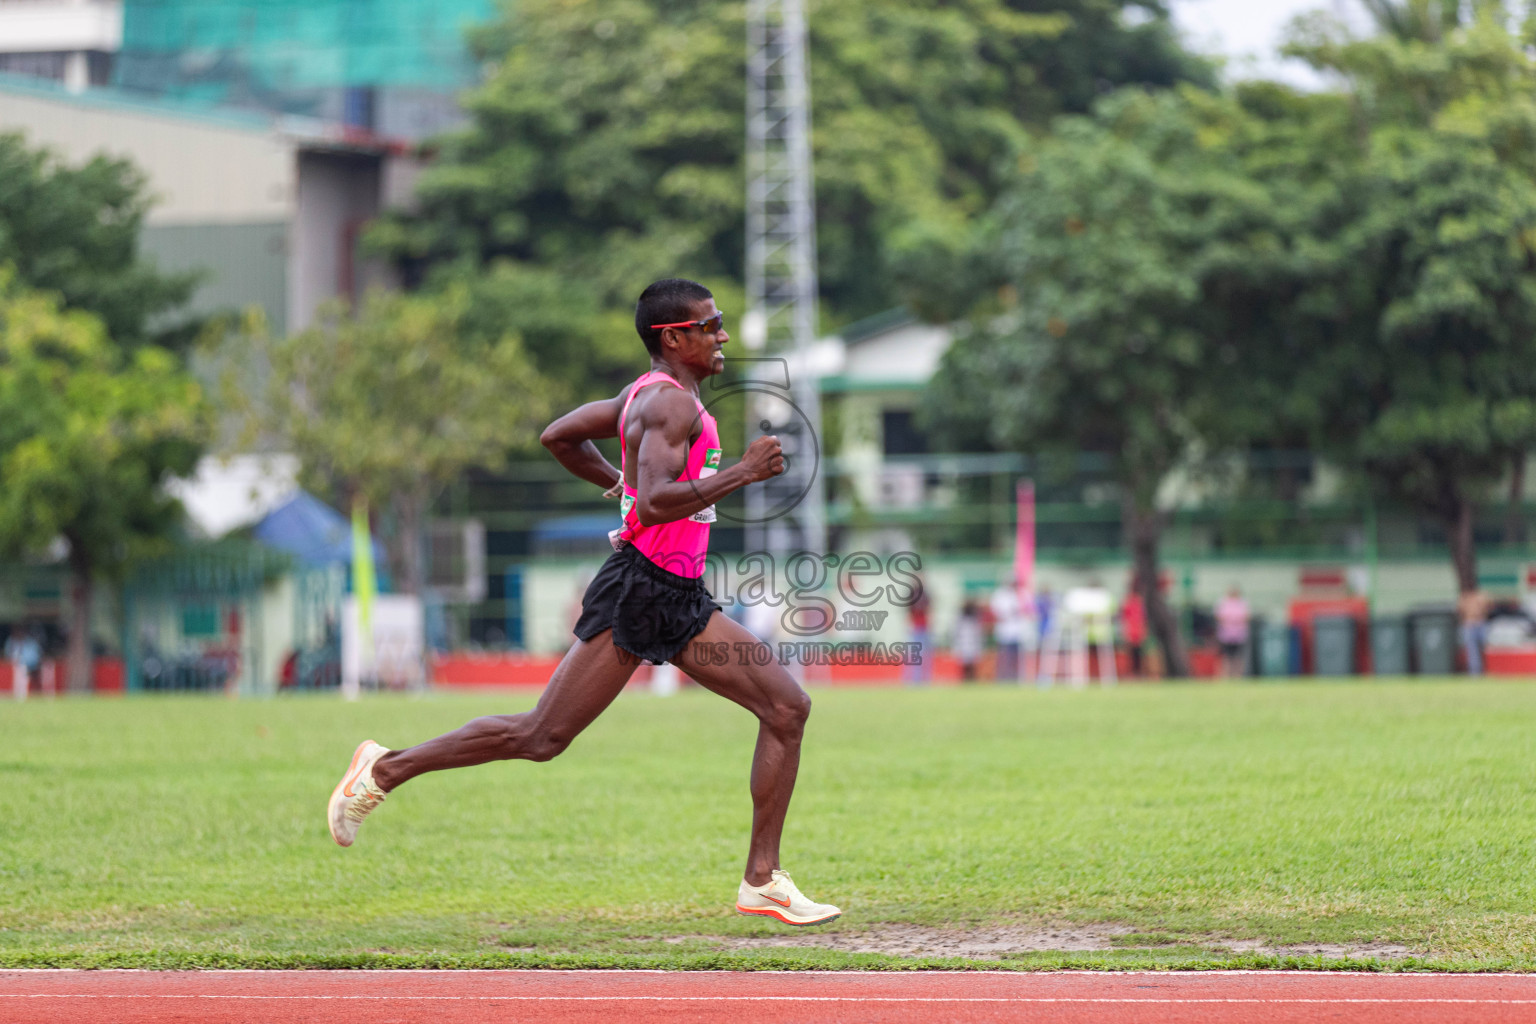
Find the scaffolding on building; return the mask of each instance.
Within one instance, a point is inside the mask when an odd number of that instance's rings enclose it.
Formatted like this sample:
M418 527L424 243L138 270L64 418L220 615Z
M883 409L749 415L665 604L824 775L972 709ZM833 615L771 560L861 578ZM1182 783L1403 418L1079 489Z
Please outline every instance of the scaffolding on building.
M404 106L452 105L453 94L475 80L475 66L464 35L467 29L494 16L493 0L127 0L124 6L123 41L115 72L116 83L128 89L182 101L316 117L382 131L411 115Z

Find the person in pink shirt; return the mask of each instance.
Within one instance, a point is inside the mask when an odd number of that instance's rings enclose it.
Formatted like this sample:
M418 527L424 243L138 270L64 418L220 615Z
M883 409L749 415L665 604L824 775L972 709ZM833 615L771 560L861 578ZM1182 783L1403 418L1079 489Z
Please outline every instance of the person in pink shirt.
M753 812L746 869L737 893L735 911L795 925L821 924L840 916L839 908L805 898L779 863L780 838L796 779L810 698L772 654L742 658L741 652L763 647L760 639L725 615L703 584L704 561L716 502L741 488L783 473L784 457L777 437L758 437L734 466L722 467L720 433L700 398L700 382L724 371L723 345L730 339L711 292L696 282L672 278L647 287L636 307L636 328L649 356L650 369L615 397L581 406L545 428L541 441L568 471L621 499L613 554L587 587L572 645L531 712L485 716L427 742L393 751L369 739L359 745L327 808L332 838L350 847L364 818L399 786L424 773L513 759L543 762L558 756L615 699L643 660L674 664L702 686L741 705L760 721L750 777ZM618 437L621 467L611 466L592 441Z
M1242 677L1245 673L1246 652L1249 640L1250 618L1249 607L1235 584L1217 605L1215 611L1217 638L1221 654L1221 674L1223 678Z

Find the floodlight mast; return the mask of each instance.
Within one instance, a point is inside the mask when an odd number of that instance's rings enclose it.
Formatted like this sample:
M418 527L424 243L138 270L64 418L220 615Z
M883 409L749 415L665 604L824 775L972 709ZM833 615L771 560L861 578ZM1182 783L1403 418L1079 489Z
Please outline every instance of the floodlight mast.
M818 283L806 55L806 28L801 0L747 0L747 195L746 272L748 310L742 327L744 345L762 355L783 357L788 366L791 406L766 394L748 402L748 438L756 437L765 421L780 438L786 454L786 473L745 491L747 550L783 553L802 550L826 552L824 493L820 470L820 384L811 357L816 332Z

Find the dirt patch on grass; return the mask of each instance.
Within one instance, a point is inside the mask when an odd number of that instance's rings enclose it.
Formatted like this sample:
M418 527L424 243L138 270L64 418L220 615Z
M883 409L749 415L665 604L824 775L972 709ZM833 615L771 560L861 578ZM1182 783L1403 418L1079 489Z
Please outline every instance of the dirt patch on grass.
M1393 959L1416 954L1406 947L1387 943L1275 945L1258 941L1148 934L1124 925L999 926L951 929L902 924L877 924L861 930L813 931L807 928L791 934L754 937L699 937L717 948L728 950L809 947L899 956L990 959L1011 954L1039 952L1075 952L1141 949L1198 949L1255 954Z
M719 937L714 940L723 948L731 950L782 947L818 947L850 952L908 956L928 956L989 958L1008 953L1052 951L1090 951L1114 949L1113 939L1133 933L1130 927L1110 925L1065 926L1048 928L1013 926L948 929L896 923L871 925L868 929L817 932L799 928L795 933L760 937Z
M1252 952L1269 955L1320 956L1328 958L1360 958L1399 959L1412 956L1429 955L1424 952L1396 944L1376 942L1353 944L1307 944L1287 946L1268 945L1256 940L1230 940L1220 944L1236 952Z

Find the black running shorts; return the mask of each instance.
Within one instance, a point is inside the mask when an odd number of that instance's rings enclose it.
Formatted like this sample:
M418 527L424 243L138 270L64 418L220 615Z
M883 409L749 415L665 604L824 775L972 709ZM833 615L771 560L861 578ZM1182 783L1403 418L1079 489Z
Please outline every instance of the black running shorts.
M703 631L714 613L721 610L700 579L681 577L655 565L631 545L625 544L606 561L584 593L582 613L573 632L584 642L611 628L614 645L638 658L658 664L674 659L693 638Z

